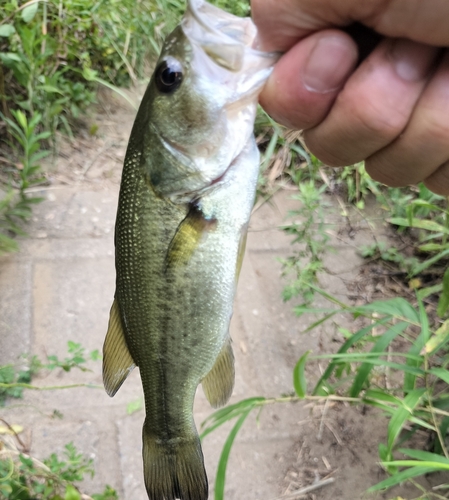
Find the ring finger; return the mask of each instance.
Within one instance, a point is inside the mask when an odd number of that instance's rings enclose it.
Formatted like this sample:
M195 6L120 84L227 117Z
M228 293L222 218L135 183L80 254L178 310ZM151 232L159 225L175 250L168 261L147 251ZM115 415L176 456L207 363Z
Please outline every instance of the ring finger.
M400 186L417 183L431 176L428 181L435 188L446 193L449 188L447 178L443 173L437 174L437 169L449 160L449 53L447 51L438 68L422 94L404 131L394 142L369 158L366 163L367 171L377 180L393 186ZM440 180L446 178L446 183L437 182L440 177Z

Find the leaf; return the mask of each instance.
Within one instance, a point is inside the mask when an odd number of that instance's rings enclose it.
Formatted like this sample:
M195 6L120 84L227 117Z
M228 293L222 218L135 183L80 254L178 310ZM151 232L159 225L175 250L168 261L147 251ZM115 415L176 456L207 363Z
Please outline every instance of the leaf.
M307 359L311 351L307 351L304 355L300 357L293 371L293 383L296 394L301 398L304 398L307 392L307 383L305 375L305 367Z
M26 23L28 23L33 19L37 12L38 8L38 1L36 1L36 2L29 5L22 10L22 20Z
M345 353L357 342L370 332L374 328L388 321L384 319L379 321L374 322L356 333L344 343L340 349L339 349L337 354ZM312 395L325 395L328 393L323 389L324 384L330 377L332 373L338 362L333 359L329 364L322 376L321 376L314 389Z
M449 267L445 272L443 278L443 289L439 299L437 310L437 315L441 318L445 315L449 308Z
M426 354L424 353L430 354L441 348L443 345L449 341L449 320L446 320L441 326L426 343L422 349L420 354Z
M65 491L64 500L81 500L81 496L77 489L73 486L69 484L68 484Z
M408 367L419 367L423 362L423 358L420 360L416 360L412 357L420 354L429 338L429 326L428 319L422 300L418 299L420 318L421 331L419 335L413 343L408 353L411 355L406 362ZM406 393L414 389L416 381L416 375L409 371L405 373L403 387L404 392Z
M404 218L391 218L387 220L391 224L408 227L412 227L420 229L424 229L430 231L441 232L445 234L449 234L449 228L446 227L434 221L417 219L418 218L413 218L410 225L408 220Z
M243 400L235 404L226 407L220 410L218 410L208 417L202 422L201 427L203 430L200 435L201 440L214 430L228 421L240 415L246 411L250 411L254 408L261 405L266 399L262 397L256 397Z
M398 484L410 478L426 474L433 471L434 469L430 467L413 467L400 472L385 480L378 483L367 490L368 494L382 489L389 488Z
M427 243L429 244L425 244L421 245L418 247L419 251L424 252L429 252L442 250L448 247L446 245L434 243Z
M65 95L64 94L61 90L56 87L52 85L46 84L45 84L38 86L38 88L39 90L43 90L48 93L56 93L61 95Z
M396 460L384 463L385 466L393 466L402 467L400 466L412 467L419 466L432 468L434 471L438 471L449 470L449 462L443 462L439 461L437 462L433 461L415 460Z
M430 369L428 372L436 376L448 384L449 384L449 371L443 368L439 368L437 367Z
M8 37L15 33L15 29L13 25L11 24L2 24L4 25L0 25L0 37Z
M409 392L402 402L402 407L399 407L393 415L388 425L387 440L387 444L389 456L390 456L394 445L404 425L413 413L413 411L426 391L425 387L419 389L415 389Z
M418 265L413 268L413 274L416 275L420 273L432 265L439 260L449 255L449 247L448 249L446 245L446 250L445 250L430 258Z
M400 400L396 397L391 394L388 393L378 389L370 389L365 392L364 400L369 399L382 401L389 402L387 403L398 405Z
M449 465L449 460L446 458L440 455L426 451L410 449L399 449L399 451L405 455L418 460L432 461L447 464Z
M12 111L13 114L16 119L16 120L23 130L26 130L28 126L27 121L26 115L20 110L16 110L18 111Z
M224 500L224 492L226 473L227 464L232 446L236 436L250 412L251 412L252 408L251 408L244 413L239 418L229 434L223 447L220 457L217 469L217 473L215 483L215 489L214 496L215 500Z
M0 53L0 60L2 60L6 66L11 65L11 62L21 62L21 59L17 54L10 52L6 53Z
M406 322L400 322L389 329L379 338L369 353L382 353L388 346L399 334L403 332L408 325ZM352 386L349 393L350 397L357 397L363 388L368 377L374 365L372 363L364 362L358 369Z
M419 319L418 314L411 304L406 299L399 297L393 299L376 301L365 305L354 308L355 311L360 312L368 312L386 315L401 319L406 319L412 323L419 324Z

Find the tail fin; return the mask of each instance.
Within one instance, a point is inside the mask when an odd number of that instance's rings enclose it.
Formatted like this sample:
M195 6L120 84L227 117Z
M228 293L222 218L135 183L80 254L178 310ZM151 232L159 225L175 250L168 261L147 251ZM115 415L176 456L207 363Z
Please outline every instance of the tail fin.
M148 431L144 424L143 433L143 455L145 484L149 500L208 500L208 484L199 437L194 434L188 439L177 439L175 443L161 441Z

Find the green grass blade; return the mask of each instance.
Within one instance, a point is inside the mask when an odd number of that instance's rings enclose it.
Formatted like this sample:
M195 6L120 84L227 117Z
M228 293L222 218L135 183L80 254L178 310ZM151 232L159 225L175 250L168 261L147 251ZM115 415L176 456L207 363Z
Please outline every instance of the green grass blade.
M388 393L381 390L371 389L366 391L364 399L371 399L375 400L384 401L388 403L393 404L397 406L400 402L400 399Z
M420 401L426 390L424 387L419 389L415 389L409 392L402 402L403 406L399 407L393 415L388 425L387 440L387 444L388 452L390 457L395 443L404 425L413 413L413 411Z
M418 298L420 320L419 320L421 327L421 332L409 350L409 354L414 355L419 355L422 351L429 338L429 323L426 311L425 310L423 302ZM415 388L416 380L416 376L411 372L407 372L404 377L403 389L405 393L409 392ZM424 359L423 356L420 361L408 358L406 362L408 367L418 367L423 363Z
M449 461L447 458L437 454L425 451L412 449L404 449L402 448L398 450L405 455L418 460L426 461L430 461L437 462L445 464L449 466Z
M443 289L438 303L437 312L438 315L441 319L449 309L449 268L444 272L443 283Z
M226 470L229 457L232 446L236 436L250 412L251 412L252 408L243 413L240 417L229 434L226 440L222 450L218 465L216 478L215 483L215 489L214 496L215 500L224 500L224 493L226 474Z
M440 232L445 234L449 234L449 229L442 225L434 221L417 219L418 218L413 218L410 225L408 219L396 217L398 218L392 218L388 219L388 223L400 226L411 227L419 229L424 229L429 231Z
M300 357L293 371L293 383L296 394L301 398L304 398L307 392L307 383L305 375L305 367L307 359L311 351L307 351L304 355Z
M333 310L333 311L327 314L312 324L305 330L301 333L305 334L314 329L321 324L325 322L339 312L338 310ZM300 314L298 313L299 307L295 309L295 313L299 316L303 313L308 313L312 311L308 310L307 311L307 307L304 307L304 311Z
M447 470L449 471L449 463L444 463L433 461L411 460L393 460L395 461L385 462L382 464L387 467L391 466L402 467L414 467L419 466L431 468L436 471L440 471Z
M426 474L433 471L435 469L428 467L423 467L417 466L405 470L395 474L391 477L385 480L380 482L373 486L366 491L369 493L392 487L408 479L422 475Z
M428 372L436 376L448 384L449 384L449 371L446 369L440 367L436 367L431 369Z
M373 354L378 353L383 353L388 346L399 334L403 332L408 325L406 322L401 322L394 325L381 336L379 338L369 353ZM368 362L365 362L360 366L354 379L354 381L349 392L350 397L358 397L365 384L374 365Z
M384 319L373 323L362 329L356 333L342 345L337 354L345 353L357 342L370 332L374 328L387 322L387 319ZM313 395L325 395L327 394L323 387L326 381L329 379L338 363L338 361L333 360L329 364L325 371L317 383L313 391Z
M278 139L279 139L279 135L277 131L274 131L264 154L263 157L260 168L260 172L264 172L268 166L269 163L273 155L276 148Z
M399 297L387 300L381 300L353 308L354 311L365 315L374 313L392 317L401 320L405 320L415 324L419 324L419 315L415 309L406 299Z
M449 255L449 248L445 248L447 249L430 258L426 260L421 264L414 267L413 271L413 275L417 275L438 261Z
M201 425L202 431L200 435L201 440L213 431L228 421L233 419L239 416L248 409L250 411L257 406L260 406L263 401L266 399L260 396L259 398L249 398L240 402L222 409L215 412L204 420Z

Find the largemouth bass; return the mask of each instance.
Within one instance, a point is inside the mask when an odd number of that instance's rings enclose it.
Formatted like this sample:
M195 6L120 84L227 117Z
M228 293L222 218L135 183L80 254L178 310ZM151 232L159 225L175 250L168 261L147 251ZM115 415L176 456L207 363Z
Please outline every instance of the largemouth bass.
M257 32L251 20L235 17L201 0L190 0L181 24L168 36L136 117L124 162L115 232L116 262L116 290L104 346L103 377L107 393L112 397L135 366L139 366L144 392L146 416L143 428L143 456L145 485L150 500L204 500L208 498L208 486L201 447L193 417L193 402L197 387L201 382L207 398L214 408L225 404L231 396L234 383L234 359L228 332L237 280L245 246L246 230L254 200L260 157L252 134L258 95L277 57L251 49Z

